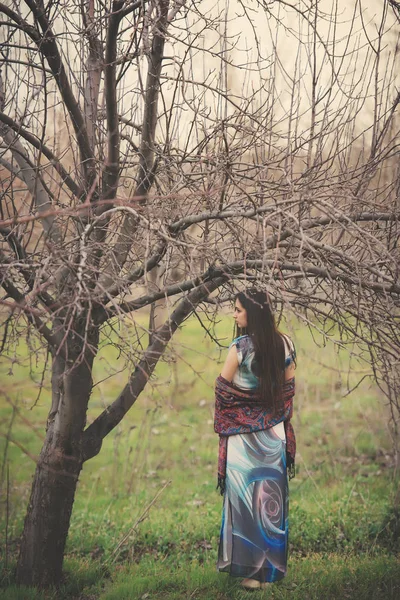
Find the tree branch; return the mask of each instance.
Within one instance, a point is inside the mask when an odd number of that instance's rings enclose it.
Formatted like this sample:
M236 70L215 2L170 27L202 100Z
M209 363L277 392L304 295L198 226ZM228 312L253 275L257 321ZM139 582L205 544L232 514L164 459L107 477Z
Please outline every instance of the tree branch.
M95 179L95 164L93 152L90 145L82 113L73 93L57 45L56 40L49 23L43 8L38 6L34 0L25 0L35 19L42 29L43 35L40 35L36 29L29 27L27 23L18 15L12 11L8 11L8 16L15 22L22 26L26 32L36 43L40 52L45 56L71 119L76 136L81 156L81 160L86 178L87 188L90 189ZM3 5L0 5L0 10L3 10ZM36 32L32 35L32 29Z
M400 2L399 2L395 0L387 0L388 2L391 6L399 23L400 23Z
M0 166L4 167L7 171L8 170L12 177L18 178L21 182L25 183L23 178L21 174L21 169L17 170L15 169L11 163L2 157L0 157Z
M43 144L41 140L23 128L7 115L0 111L0 121L5 124L31 144L34 147L43 153L50 162L72 193L78 198L82 196L82 190L75 182L68 173L59 160L48 147Z
M7 6L0 2L0 11L7 16L17 25L19 29L26 33L36 44L39 44L41 40L41 36L39 31L35 27L31 26L28 22L23 19L15 12Z
M4 237L15 256L19 264L18 269L21 273L30 291L33 290L35 278L33 270L29 269L26 265L27 256L24 248L21 244L17 236L10 229L0 226L0 232ZM50 294L43 290L37 292L37 296L46 307L52 310L60 308ZM3 261L4 263L8 262L4 257ZM14 265L9 260L9 264Z
M89 0L87 3L87 9L86 13L82 2L82 16L85 27L85 33L88 39L89 51L89 55L86 64L87 75L86 78L84 98L84 109L83 113L86 127L91 148L95 153L96 143L95 126L97 122L98 114L98 102L100 87L101 75L103 68L103 50L102 43L98 35L99 31L95 19L95 0Z
M177 233L188 228L192 225L209 220L222 220L230 218L250 218L254 216L269 213L276 213L278 209L283 210L288 203L287 201L283 201L274 205L269 204L261 207L244 211L232 210L209 212L206 211L195 215L188 215L173 223L169 227L170 233ZM396 221L400 220L400 214L393 212L390 213L386 212L362 212L352 215L326 216L303 220L301 226L303 230L335 223L340 223L376 221ZM282 208L278 207L281 203Z
M140 8L143 8L148 2L148 0L137 0L135 1L134 1L129 5L119 11L120 17L122 18L129 15L130 14L136 10Z
M64 354L63 350L60 345L60 341L43 322L38 315L36 309L27 306L25 296L17 289L15 285L4 276L1 280L1 284L6 292L16 303L15 308L22 310L31 324L35 326L38 331L48 343L54 353L59 353L62 357ZM4 257L2 252L0 252L0 258L3 264L5 263Z
M207 281L209 276L209 270L204 275L199 277L166 287L158 292L156 292L142 296L133 301L125 302L111 308L103 307L96 315L96 322L103 323L107 320L121 313L128 313L149 305L161 299L175 295L187 291L189 291Z
M112 310L110 315L115 316L115 308L109 309L103 307L107 302L118 295L122 289L125 289L159 264L167 249L167 243L163 240L153 254L145 264L123 278L120 282L107 289L97 304L101 304L98 315L101 322L108 319L108 310ZM172 235L176 235L192 225L208 220L223 220L231 218L249 218L271 212L276 213L276 206L267 205L256 209L241 212L233 210L210 212L204 212L197 215L190 215L179 220L168 227ZM361 222L395 222L400 221L400 215L396 213L386 213L382 212L376 213L365 212L352 215L340 215L319 217L302 221L301 226L302 232L331 224L341 224ZM293 230L285 228L278 234L280 243L293 235ZM265 248L273 248L277 241L277 234L274 233L265 240ZM191 288L186 288L187 282L185 282L185 290ZM165 290L159 294L165 295ZM133 303L132 310L136 310ZM137 300L142 303L142 298ZM159 299L155 297L152 301Z
M235 261L218 267L212 266L204 273L197 278L188 280L166 287L161 290L112 307L102 307L96 315L96 322L103 323L107 320L121 313L129 313L149 305L158 300L191 290L202 283L211 280L215 277L231 278L248 269L257 269L265 267L276 270L276 277L279 278L285 271L301 273L303 277L319 277L331 281L338 280L367 289L382 293L396 294L400 295L400 286L394 282L380 283L356 278L341 272L305 263L299 264L285 262L274 259L265 260L261 259L257 260L250 259L241 261Z
M99 453L103 440L118 424L135 402L142 391L164 351L166 346L179 326L196 308L207 296L224 283L227 279L224 274L210 281L201 285L190 292L186 297L181 300L169 319L165 322L163 326L153 334L153 342L146 350L131 376L128 383L115 401L85 430L82 440L82 452L84 462Z
M114 0L112 6L112 13L109 18L106 42L105 67L105 93L108 137L108 155L106 164L103 173L103 182L102 199L114 199L116 195L119 179L119 148L120 144L116 76L117 38L119 25L122 17L120 11L124 4L124 0Z
M104 291L99 284L99 290L105 293L98 302L101 306L100 312L102 312L104 304L105 304L113 298L119 295L122 289L123 289L142 278L147 273L157 266L165 255L168 246L166 241L162 240L147 261L141 266L137 268L123 279L120 284L116 283L111 287Z
M265 266L281 271L289 271L302 273L306 276L314 276L321 277L329 281L339 280L352 285L377 292L388 294L393 294L400 295L400 286L394 282L383 284L377 282L358 279L334 270L316 266L311 264L302 264L288 263L278 260L253 260L235 261L227 264L220 268L220 273L233 274L243 271L246 268L259 268Z
M139 153L140 158L139 163L138 184L133 195L139 198L140 203L144 203L153 182L154 174L154 144L157 121L157 114L160 83L160 77L164 52L165 39L168 22L168 14L169 0L159 0L158 4L159 14L153 26L154 32L151 50L148 57L148 68L142 129L142 135ZM115 276L119 274L120 270L125 263L134 238L134 232L137 227L137 218L129 213L124 216L119 235L112 252L112 257L105 270L105 274L100 281L101 286L104 290L111 285ZM114 114L117 121L118 115Z
M8 146L20 168L19 175L26 185L33 200L40 217L40 220L47 237L58 247L62 239L60 231L53 216L43 216L53 205L41 180L37 175L37 171L31 167L29 159L18 137L9 126L3 123L0 127L0 134ZM2 78L0 73L0 107L2 111L4 107L4 95Z

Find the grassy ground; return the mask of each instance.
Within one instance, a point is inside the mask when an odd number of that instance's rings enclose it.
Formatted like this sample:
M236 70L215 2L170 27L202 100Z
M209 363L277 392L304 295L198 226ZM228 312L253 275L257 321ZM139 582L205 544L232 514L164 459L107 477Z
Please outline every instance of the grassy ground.
M15 560L35 462L30 458L40 451L49 399L48 389L37 399L40 382L40 364L22 365L4 359L0 367L3 395L0 410L2 434L7 432L13 410L9 402L18 403L10 435L20 444L3 444L1 537L4 543L7 532L7 557L2 543L1 583L0 596L7 600L70 598L82 600L163 599L233 600L248 596L235 581L215 570L222 498L215 492L217 440L212 425L214 376L218 375L220 354L214 343L205 339L197 321L189 321L173 342L178 360L170 349L166 361L158 367L156 377L128 416L106 440L100 455L86 464L79 483L66 553L64 582L61 589L38 592L13 586ZM337 354L331 346L322 348L306 329L295 324L289 330L297 345L298 359L295 426L298 442L297 475L290 485L290 557L288 578L255 595L279 600L360 599L387 600L400 598L400 519L398 483L393 476L393 462L386 407L376 388L366 380L349 396L345 396L365 368L343 351ZM108 379L109 371L117 359L115 351L106 345L97 360L95 388L88 421L92 420L119 391L126 381L126 371ZM218 327L218 334L231 338L231 324L224 318ZM19 355L29 357L28 347L21 342Z

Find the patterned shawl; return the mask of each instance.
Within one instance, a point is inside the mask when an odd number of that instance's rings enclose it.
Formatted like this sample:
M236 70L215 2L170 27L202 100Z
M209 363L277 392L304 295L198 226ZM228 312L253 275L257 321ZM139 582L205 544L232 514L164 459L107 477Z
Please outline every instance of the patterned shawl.
M293 413L293 399L295 391L295 379L293 378L285 382L282 389L282 409L275 415L266 411L265 404L260 398L257 392L252 390L243 390L221 376L216 379L215 390L215 406L214 429L219 436L218 481L217 489L219 488L222 496L225 490L226 465L228 436L238 434L255 432L268 429L283 421L286 435L286 462L290 480L295 474L295 462L296 442L293 427L290 421Z

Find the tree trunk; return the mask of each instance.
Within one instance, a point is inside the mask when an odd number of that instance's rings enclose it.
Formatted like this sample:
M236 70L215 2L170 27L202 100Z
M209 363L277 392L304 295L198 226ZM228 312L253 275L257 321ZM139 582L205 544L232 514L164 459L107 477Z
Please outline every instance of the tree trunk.
M86 413L92 387L91 371L98 340L96 331L86 350L79 360L66 362L59 355L53 360L52 388L53 400L49 417L47 435L40 454L33 482L21 543L20 554L17 567L17 583L42 587L58 584L61 580L64 551L69 528L76 488L83 461L81 447L82 435L86 422Z
M62 449L50 439L46 438L35 473L24 528L17 570L17 583L22 584L43 587L59 583L61 579L64 550L67 536L78 477L83 464L73 457L62 456Z

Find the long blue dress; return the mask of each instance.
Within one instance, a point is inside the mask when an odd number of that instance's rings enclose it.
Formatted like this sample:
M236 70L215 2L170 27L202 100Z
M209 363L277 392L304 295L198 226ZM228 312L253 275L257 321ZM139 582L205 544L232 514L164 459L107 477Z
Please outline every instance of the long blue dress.
M217 566L218 571L228 572L232 576L256 579L262 582L274 582L283 578L287 570L288 542L288 515L289 501L286 465L286 443L283 422L272 428L264 431L229 436L228 441L226 478ZM251 372L251 363L254 357L254 350L250 336L245 335L235 339L233 343L237 348L239 367L232 382L244 389L256 389L260 380ZM294 359L295 353L291 340L285 335L286 367Z

